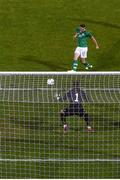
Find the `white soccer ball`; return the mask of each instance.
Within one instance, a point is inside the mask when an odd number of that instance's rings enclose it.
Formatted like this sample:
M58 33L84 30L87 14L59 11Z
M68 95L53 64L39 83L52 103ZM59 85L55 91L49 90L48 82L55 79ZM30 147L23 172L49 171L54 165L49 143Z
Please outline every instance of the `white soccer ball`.
M47 82L48 85L54 85L54 79L48 79Z

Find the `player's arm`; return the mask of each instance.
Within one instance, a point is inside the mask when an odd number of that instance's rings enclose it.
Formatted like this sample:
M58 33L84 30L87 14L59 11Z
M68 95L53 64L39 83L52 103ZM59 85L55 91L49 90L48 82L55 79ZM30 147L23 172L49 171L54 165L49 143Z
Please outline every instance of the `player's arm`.
M73 37L73 41L74 40L77 38L78 34L77 32L76 32Z
M54 97L58 100L56 101L62 102L67 100L67 93L63 96L60 95L62 94L56 93Z
M96 47L96 49L99 49L99 46L97 41L94 36L91 36L91 40L92 40Z

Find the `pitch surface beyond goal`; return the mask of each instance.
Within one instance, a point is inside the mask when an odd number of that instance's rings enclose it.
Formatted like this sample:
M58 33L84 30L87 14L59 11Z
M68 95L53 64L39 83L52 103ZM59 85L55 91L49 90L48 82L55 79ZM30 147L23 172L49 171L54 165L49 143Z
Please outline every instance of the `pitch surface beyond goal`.
M120 72L81 72L77 73L55 72L1 72L0 75L0 178L82 178L120 178ZM83 99L82 103L85 110L89 113L92 118L92 125L96 131L93 133L87 133L84 119L77 116L71 116L66 119L69 125L69 131L64 133L60 120L60 112L69 105L69 101L58 101L57 96L63 97L65 93L72 88L72 83L78 81L81 89L85 92L87 96L86 100ZM52 85L47 84L47 79L54 79L54 84Z

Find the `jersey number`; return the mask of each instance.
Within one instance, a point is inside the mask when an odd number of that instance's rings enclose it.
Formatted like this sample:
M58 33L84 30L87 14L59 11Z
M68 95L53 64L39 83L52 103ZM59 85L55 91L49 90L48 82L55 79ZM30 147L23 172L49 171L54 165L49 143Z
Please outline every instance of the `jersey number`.
M76 100L75 98L75 102L78 102L78 93L76 93L75 96Z

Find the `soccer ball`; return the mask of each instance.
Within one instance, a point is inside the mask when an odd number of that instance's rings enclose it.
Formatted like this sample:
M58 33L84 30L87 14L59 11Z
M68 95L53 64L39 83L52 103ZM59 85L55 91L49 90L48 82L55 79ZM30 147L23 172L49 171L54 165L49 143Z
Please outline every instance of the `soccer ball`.
M47 82L48 85L54 85L54 79L48 79Z

